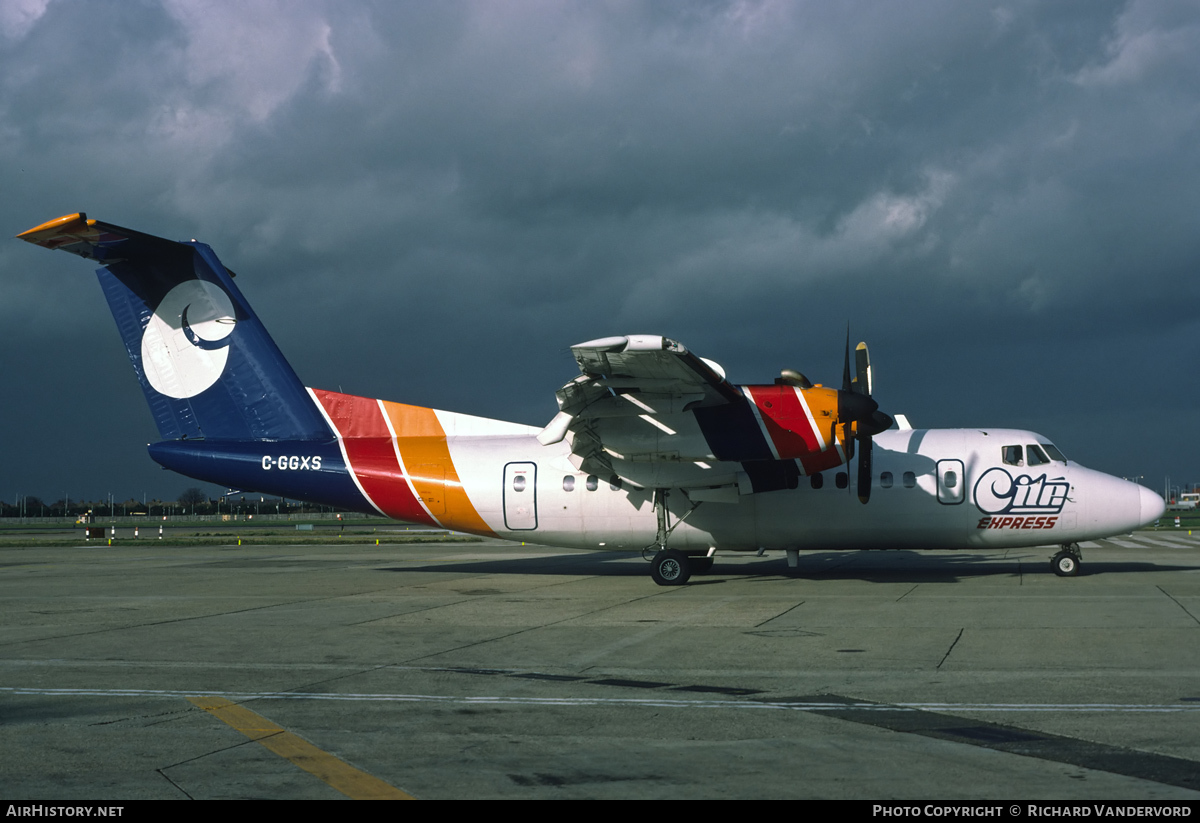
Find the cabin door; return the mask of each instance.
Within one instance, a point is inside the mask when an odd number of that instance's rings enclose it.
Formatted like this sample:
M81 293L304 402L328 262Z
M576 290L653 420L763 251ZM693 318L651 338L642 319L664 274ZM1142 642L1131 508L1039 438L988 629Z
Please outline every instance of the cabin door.
M503 491L505 525L510 530L533 530L537 529L536 486L536 464L531 462L507 463L504 469Z
M963 464L961 460L953 459L946 459L937 461L937 493L939 502L946 504L961 504L965 498L965 478L963 474Z

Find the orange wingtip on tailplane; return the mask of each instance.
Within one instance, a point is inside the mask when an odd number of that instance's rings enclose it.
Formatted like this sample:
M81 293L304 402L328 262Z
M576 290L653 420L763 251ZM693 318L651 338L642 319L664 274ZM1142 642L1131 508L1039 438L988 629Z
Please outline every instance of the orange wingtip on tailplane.
M65 235L73 235L85 230L96 221L87 219L86 214L81 212L60 217L42 224L17 235L17 238L39 245L49 247L56 245L53 241Z

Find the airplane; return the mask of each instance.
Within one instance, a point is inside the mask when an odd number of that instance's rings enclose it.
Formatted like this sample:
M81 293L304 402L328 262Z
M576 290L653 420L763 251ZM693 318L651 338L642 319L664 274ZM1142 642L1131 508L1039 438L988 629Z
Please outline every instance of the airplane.
M772 385L735 385L718 364L661 335L623 335L592 340L570 347L581 373L556 392L560 411L544 428L304 387L209 245L172 241L92 219L79 212L46 222L17 236L30 243L79 255L100 264L97 274L162 439L148 446L150 457L166 468L200 480L483 536L554 546L609 550L639 550L651 559L651 577L659 585L679 585L711 569L715 553L783 550L794 569L801 550L924 549L971 550L1058 546L1050 567L1059 576L1074 576L1081 566L1080 542L1128 532L1163 515L1163 499L1142 486L1082 467L1037 433L1008 429L913 429L904 416L883 414L872 396L872 373L866 344L856 346L852 375L848 333L841 390L811 383L802 373L785 368Z

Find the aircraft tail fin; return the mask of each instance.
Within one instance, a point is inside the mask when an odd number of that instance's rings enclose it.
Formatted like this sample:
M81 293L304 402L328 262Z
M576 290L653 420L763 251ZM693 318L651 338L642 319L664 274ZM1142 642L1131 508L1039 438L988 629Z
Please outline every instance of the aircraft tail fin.
M103 264L96 272L163 440L329 440L334 436L319 409L236 286L230 273L207 245L193 241L176 242L87 218L83 212L55 219L17 236L44 248L64 250Z

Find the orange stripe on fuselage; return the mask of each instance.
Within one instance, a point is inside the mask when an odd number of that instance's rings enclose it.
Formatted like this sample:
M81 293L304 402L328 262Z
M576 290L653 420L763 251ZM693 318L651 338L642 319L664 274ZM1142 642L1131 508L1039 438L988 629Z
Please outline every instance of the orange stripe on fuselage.
M838 437L837 398L837 390L815 385L814 387L800 390L812 416L814 424L825 444L825 450L800 457L800 461L807 475L827 470L844 463L843 456L845 450L834 446L845 446L842 438Z
M410 489L397 459L394 442L377 400L314 389L313 394L321 404L340 436L350 470L371 502L388 517L437 526Z
M461 531L494 536L493 532L478 513L462 486L461 480L453 464L444 430L432 409L382 401L382 405L386 412L396 436L396 444L409 477L418 494L435 517L445 526Z

